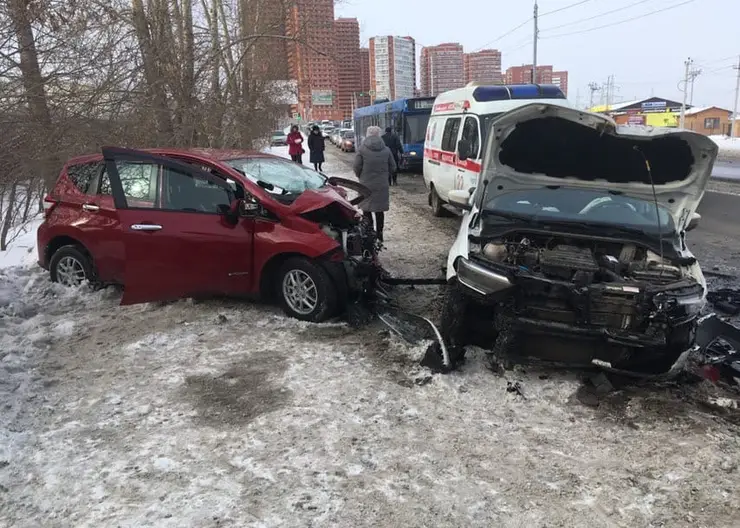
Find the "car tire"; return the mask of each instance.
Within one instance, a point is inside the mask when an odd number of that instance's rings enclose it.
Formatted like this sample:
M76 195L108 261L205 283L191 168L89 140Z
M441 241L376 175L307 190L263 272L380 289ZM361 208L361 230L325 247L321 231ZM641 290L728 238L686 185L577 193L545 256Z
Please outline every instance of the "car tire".
M444 203L438 194L434 186L431 186L430 189L429 199L429 203L432 208L432 212L433 216L438 217L444 217L449 216L447 209L443 206Z
M328 273L318 264L308 259L298 257L287 260L280 269L276 286L279 302L285 314L296 319L317 323L323 322L336 315L339 294Z
M50 277L52 281L70 287L76 287L86 282L95 285L95 273L91 257L81 247L73 245L66 245L55 251L51 257L49 264Z

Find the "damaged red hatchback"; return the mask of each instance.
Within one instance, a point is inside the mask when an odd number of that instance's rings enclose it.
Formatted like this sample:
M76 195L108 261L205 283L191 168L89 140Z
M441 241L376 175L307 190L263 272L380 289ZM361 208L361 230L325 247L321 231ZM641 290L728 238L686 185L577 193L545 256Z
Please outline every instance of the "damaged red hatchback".
M72 287L87 281L96 284L120 284L124 289L121 305L211 295L254 296L277 300L288 315L317 323L339 314L375 280L376 242L373 231L360 221L354 204L368 191L355 182L331 178L284 159L260 153L244 151L191 150L162 149L145 151L108 147L99 154L72 159L65 165L53 190L45 199L45 220L38 230L39 265L49 270L52 280ZM361 196L349 202L344 186L359 192Z

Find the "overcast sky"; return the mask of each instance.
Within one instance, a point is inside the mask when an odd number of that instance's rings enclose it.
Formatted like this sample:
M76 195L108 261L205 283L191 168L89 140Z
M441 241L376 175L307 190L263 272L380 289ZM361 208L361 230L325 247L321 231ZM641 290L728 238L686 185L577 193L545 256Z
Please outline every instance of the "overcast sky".
M684 76L684 61L690 56L704 72L695 79L694 106L715 105L732 110L737 71L732 68L740 53L740 0L539 0L540 28L538 63L569 71L569 99L583 105L588 103L590 82L605 83L609 75L615 75L616 100L628 100L654 95L680 101L682 97L678 84ZM443 42L460 42L468 53L482 47L502 50L502 68L532 63L532 20L506 37L497 39L532 17L534 0L341 0L336 9L336 16L355 17L360 21L362 46L374 35L410 35L421 45L433 45ZM632 18L638 19L600 29L576 33ZM576 3L580 5L551 14L547 13ZM647 16L651 11L668 10Z

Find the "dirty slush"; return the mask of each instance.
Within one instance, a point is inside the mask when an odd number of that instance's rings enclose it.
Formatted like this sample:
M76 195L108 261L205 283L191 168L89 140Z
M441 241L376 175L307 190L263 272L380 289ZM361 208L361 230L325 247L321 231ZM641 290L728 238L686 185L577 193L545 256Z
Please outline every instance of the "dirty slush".
M426 346L410 348L376 324L356 331L343 324L312 325L285 318L276 308L230 301L185 302L118 307L119 295L113 288L97 292L72 291L50 284L41 270L12 268L3 276L4 294L20 300L2 305L0 348L2 391L0 453L0 498L6 526L512 526L735 526L740 505L739 434L736 396L706 382L633 385L584 398L578 373L528 366L493 374L487 367L484 351L473 348L459 370L446 376L433 375L418 365ZM415 183L403 178L392 192L382 263L395 276L437 276L458 226L456 219L432 219ZM399 287L401 304L410 311L437 318L442 298L438 287ZM329 156L327 172L345 172L343 161ZM693 249L721 254L721 245L704 248Z

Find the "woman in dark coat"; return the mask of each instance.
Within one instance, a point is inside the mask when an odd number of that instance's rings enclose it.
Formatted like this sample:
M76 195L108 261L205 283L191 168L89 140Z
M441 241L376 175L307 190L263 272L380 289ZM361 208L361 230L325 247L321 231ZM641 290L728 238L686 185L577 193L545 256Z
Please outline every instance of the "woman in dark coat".
M290 132L287 137L287 139L289 146L289 154L294 162L302 164L302 156L304 152L303 145L303 137L297 125L293 125Z
M375 229L379 240L383 242L384 212L389 211L389 177L396 171L396 164L390 150L385 144L381 136L381 129L375 125L367 128L366 138L358 150L354 163L354 171L360 182L371 191L371 195L358 205L363 212L365 217L372 225L372 216L375 216Z
M320 129L317 125L314 125L308 138L308 145L310 152L310 162L313 164L316 171L321 172L323 163L325 160L324 156L325 144L325 139Z

